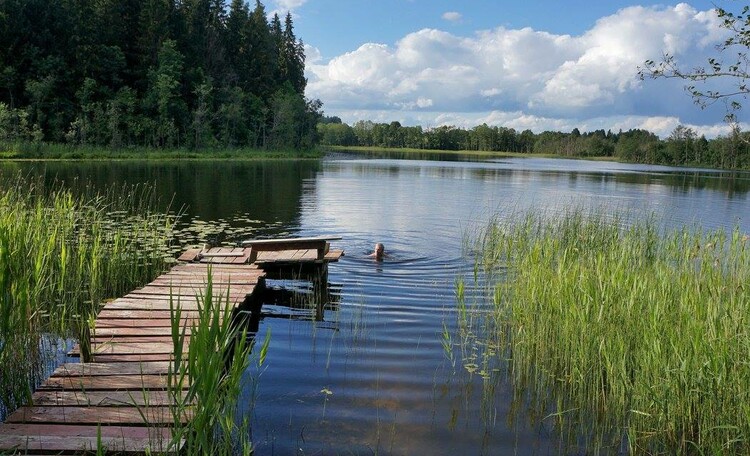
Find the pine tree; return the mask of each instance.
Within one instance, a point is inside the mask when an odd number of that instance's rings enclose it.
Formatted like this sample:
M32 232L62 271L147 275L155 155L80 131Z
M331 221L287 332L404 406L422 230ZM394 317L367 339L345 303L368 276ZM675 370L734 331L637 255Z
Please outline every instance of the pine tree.
M285 70L285 79L289 81L296 92L301 95L304 95L307 81L304 75L305 63L304 45L301 40L298 41L294 33L293 24L291 13L287 13L283 35L282 52Z
M269 100L278 85L275 77L277 70L277 62L273 59L274 51L273 44L264 6L260 1L256 0L256 6L250 17L247 33L248 39L248 59L250 64L248 70L248 84L252 93L264 100Z

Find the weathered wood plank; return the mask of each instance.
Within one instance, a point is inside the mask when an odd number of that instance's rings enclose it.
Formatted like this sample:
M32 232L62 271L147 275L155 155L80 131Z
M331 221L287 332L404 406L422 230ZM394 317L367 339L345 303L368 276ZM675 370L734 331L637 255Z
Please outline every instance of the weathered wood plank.
M236 258L233 263L236 264L245 264L249 262L252 255L252 249L250 248L244 248L243 250L242 248L243 254L241 257Z
M23 455L42 454L96 454L98 444L107 449L108 453L123 454L137 454L156 453L164 451L156 449L156 446L167 448L168 442L160 443L146 439L101 438L93 437L72 437L68 436L56 437L16 435L1 435L0 440L0 448L10 451L14 450Z
M202 249L200 248L193 248L187 250L180 255L177 259L179 261L188 262L195 261L199 254L201 253Z
M156 343L143 343L112 342L108 343L94 345L92 352L95 354L172 354L174 348L172 342Z
M342 250L331 250L325 255L324 260L328 262L334 262L339 261L339 260L343 255L344 257L344 251Z
M126 310L130 310L135 311L139 310L144 311L153 311L170 312L170 304L169 300L146 299L142 299L132 298L134 299L121 300L108 304L105 309L109 311ZM182 316L194 318L198 317L198 302L181 302L172 304L176 309L178 304L182 312ZM236 299L230 299L230 304L232 309L244 300L240 301ZM221 300L220 304L223 308L226 300ZM185 312L193 312L188 314Z
M271 262L276 260L279 256L280 252L278 251L261 251L257 252L257 256L254 261L258 264L266 262Z
M178 299L182 302L195 301L202 299L203 293L190 293L184 292L181 294L169 294L169 292L162 294L157 294L147 291L143 292L136 290L124 296L124 298L157 300L166 301L172 300L176 302ZM227 298L227 294L230 300L245 300L250 294L239 291L235 292L233 287L228 295L225 290L214 289L213 293L213 297L217 298L220 296Z
M174 359L174 354L147 354L139 353L137 354L94 354L92 359L96 362L100 362L104 363L109 362L133 362L156 361L170 361ZM183 354L183 358L187 358L187 352Z
M148 407L123 406L113 407L91 406L29 406L21 407L7 417L6 423L30 423L61 424L65 423L79 425L93 424L114 425L173 425L176 421L169 407L149 405ZM193 409L188 407L182 411L179 417L181 423L186 424L193 414Z
M173 288L150 285L133 291L128 295L162 296L167 298L176 296L183 297L203 297L206 293L206 288L202 286L190 286ZM232 284L212 286L212 292L213 296L227 296L239 298L245 298L252 294L255 288L255 283L251 284Z
M105 308L99 312L99 319L123 320L131 318L136 319L171 320L171 312L168 310L154 311L132 310L127 310L109 309ZM193 319L199 317L199 312L195 310L191 310L183 309L181 313L181 318L186 319Z
M260 277L264 276L264 273L223 273L219 275L212 276L212 283L229 283L234 284L246 282L250 284L256 283ZM161 275L155 281L165 282L174 281L172 282L184 281L188 281L197 285L206 285L208 277L204 275L187 272L175 271L177 272Z
M38 390L32 396L32 404L38 406L105 406L109 407L118 406L166 406L173 403L174 399L169 392L162 390L94 391L69 390L65 391L53 390Z
M95 453L100 439L101 444L109 453L130 454L139 454L163 452L178 453L184 444L184 441L177 441L170 447L171 431L168 427L110 426L93 426L58 424L22 424L9 423L0 425L0 448L7 450L15 449L23 454L42 454L81 453L87 451Z
M170 362L144 362L142 363L66 363L59 367L52 373L51 377L71 377L89 376L136 375L165 375L169 372Z
M205 274L210 270L213 273L226 273L248 271L255 268L251 265L243 265L225 264L209 265L198 263L189 263L185 264L180 264L176 265L170 269L170 272L177 271L186 271Z
M330 241L341 240L343 237L335 236L316 236L312 237L285 238L269 239L261 239L247 240L242 242L242 245L247 245L252 247L261 246L269 246L272 248L279 246L290 248L286 246L292 246L296 247L301 244L312 244L316 245Z
M179 303L183 305L199 303L199 298L196 296L171 296L149 295L143 295L135 293L129 293L123 297L109 303L102 309L109 309L109 305L114 303L131 302L137 301L138 302L158 302L162 303L164 302L168 303L171 301L175 304Z
M132 319L134 320L123 318L100 318L95 321L95 331L98 333L104 330L109 330L113 331L129 329L142 329L144 330L151 329L158 331L171 327L171 318L147 319ZM188 322L188 327L194 319L181 318L181 322Z
M129 375L115 376L96 376L74 377L51 377L40 386L37 390L61 390L82 391L105 390L111 391L120 390L131 390L140 391L144 389L162 389L166 390L168 386L168 379L167 375ZM188 385L182 385L185 389Z
M126 296L137 295L152 295L170 297L192 297L205 295L205 287L174 287L146 286L142 288L134 290ZM252 293L254 286L237 284L232 286L212 286L214 296L222 295L224 296L228 295L232 297L245 297Z
M111 336L103 336L96 334L91 339L92 345L96 347L111 344L135 343L142 344L163 343L168 344L172 344L173 342L171 335L121 336L119 337ZM190 340L190 336L186 336L185 341L186 347Z
M167 337L171 336L171 326L143 326L119 328L117 327L100 327L97 321L97 325L91 335L99 338L108 337L112 338L131 337L154 336L162 336ZM191 333L191 325L187 323L185 333L190 336Z
M222 259L226 258L229 259L233 259L236 257L240 257L244 255L244 252L240 252L226 251L224 249L220 249L217 251L210 251L206 253L201 254L201 258Z
M98 428L94 426L58 425L9 424L0 425L0 435L21 435L26 434L31 435L54 436L91 436L95 437L99 433L106 438L131 438L136 439L153 437L156 438L171 438L172 429L165 427L138 427L128 426L124 427L114 426L109 426Z
M181 288L200 288L205 290L207 284L207 280L200 278L195 278L192 276L178 276L174 277L163 276L149 283L150 286ZM223 280L212 279L212 285L221 288L226 288L226 286L240 286L244 285L249 286L257 284L259 276L255 276L247 275L244 279L236 277L231 277L231 279Z

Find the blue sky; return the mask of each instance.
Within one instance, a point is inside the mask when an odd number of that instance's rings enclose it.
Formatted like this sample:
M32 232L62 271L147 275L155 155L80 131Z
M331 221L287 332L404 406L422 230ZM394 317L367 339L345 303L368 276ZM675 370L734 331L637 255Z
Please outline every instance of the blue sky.
M570 1L476 0L457 1L443 0L308 0L295 10L296 26L299 36L320 50L324 58L330 58L355 49L367 42L392 44L412 32L425 28L438 28L457 34L468 36L479 30L493 29L500 26L519 29L526 27L557 34L579 35L592 27L598 18L616 13L619 9L636 4L643 5L665 5L659 2L645 2L637 3L617 0L589 1L574 0ZM711 1L688 2L698 9L709 9L713 6ZM441 17L447 12L458 12L462 18L452 22ZM290 2L290 5L300 4L298 0Z
M308 96L322 99L326 114L337 115L350 124L358 120L392 121L429 126L448 124L469 127L482 122L521 129L544 130L646 128L664 136L682 122L711 137L726 130L721 105L702 110L694 105L679 81L639 81L636 77L637 66L647 59L658 59L665 50L675 54L682 65L695 66L704 62L724 35L709 1L666 3L614 1L510 1L466 0L462 2L443 0L268 0L267 9L294 13L297 34L307 45ZM719 0L718 6L737 8L737 2Z

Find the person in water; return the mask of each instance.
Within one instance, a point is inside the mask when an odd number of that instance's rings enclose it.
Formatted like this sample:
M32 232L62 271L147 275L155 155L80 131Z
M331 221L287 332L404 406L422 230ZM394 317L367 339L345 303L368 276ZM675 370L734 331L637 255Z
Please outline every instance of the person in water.
M377 243L374 248L374 252L369 255L369 257L376 259L378 261L382 261L385 255L384 250L384 245L381 243Z

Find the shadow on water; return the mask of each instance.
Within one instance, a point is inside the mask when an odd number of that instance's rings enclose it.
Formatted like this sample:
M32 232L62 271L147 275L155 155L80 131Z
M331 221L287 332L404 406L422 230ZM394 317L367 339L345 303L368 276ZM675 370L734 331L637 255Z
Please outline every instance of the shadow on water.
M310 282L302 281L268 281L260 297L262 308L258 315L259 319L271 318L292 319L306 321L325 322L327 314L338 311L340 304L341 285L327 283L322 295Z

